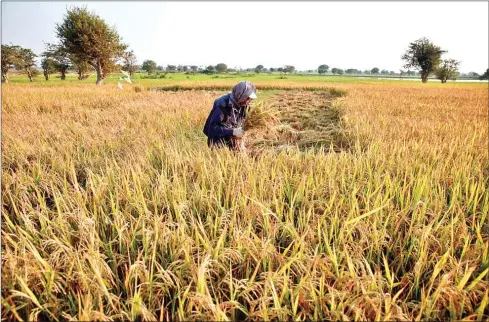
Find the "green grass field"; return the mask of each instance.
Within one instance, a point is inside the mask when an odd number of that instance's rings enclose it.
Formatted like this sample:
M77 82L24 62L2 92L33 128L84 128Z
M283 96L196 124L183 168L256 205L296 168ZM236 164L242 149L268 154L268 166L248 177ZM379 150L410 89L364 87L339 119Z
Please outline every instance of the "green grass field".
M290 82L307 83L353 83L358 84L379 83L401 83L408 84L417 83L412 79L418 79L421 83L420 77L403 77L407 80L399 80L375 79L375 77L382 78L398 78L398 76L383 75L373 76L361 76L303 75L282 75L278 73L268 74L263 73L259 74L242 72L238 76L234 73L209 75L201 74L188 75L184 73L167 73L166 78L149 79L145 79L148 75L145 73L136 73L132 80L136 84L148 87L164 86L178 84L193 84L197 82L208 83L220 83L224 82L229 84L238 82L242 79L246 79L252 82L273 82L277 84ZM62 81L58 75L51 75L50 80L46 82L42 75L37 76L33 83L45 85L64 84L94 84L96 80L96 76L93 72L88 79L82 80L78 80L76 74L67 74L66 80ZM9 80L14 83L29 83L28 77L16 74L9 77ZM120 78L125 76L122 74L110 74L103 82L107 84L116 84ZM474 82L469 82L455 83L459 85L479 83L485 84L474 79ZM441 83L438 80L430 79L429 84ZM454 82L449 82L444 86L453 86ZM165 72L160 72L161 77Z

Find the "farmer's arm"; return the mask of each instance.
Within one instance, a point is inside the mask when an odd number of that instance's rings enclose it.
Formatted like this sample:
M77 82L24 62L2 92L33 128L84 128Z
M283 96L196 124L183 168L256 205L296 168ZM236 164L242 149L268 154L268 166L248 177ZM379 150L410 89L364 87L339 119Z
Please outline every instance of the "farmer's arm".
M224 119L224 115L219 107L215 105L211 112L211 113L208 120L208 136L211 137L221 137L232 136L233 134L233 129L229 129L222 127L222 123Z

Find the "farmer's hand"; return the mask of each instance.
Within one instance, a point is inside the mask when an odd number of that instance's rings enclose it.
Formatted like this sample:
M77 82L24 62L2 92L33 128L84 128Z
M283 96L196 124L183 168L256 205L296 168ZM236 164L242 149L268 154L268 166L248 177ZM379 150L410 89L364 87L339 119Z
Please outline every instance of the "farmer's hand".
M234 128L233 131L233 136L240 137L242 137L244 134L244 130L240 127L238 128Z

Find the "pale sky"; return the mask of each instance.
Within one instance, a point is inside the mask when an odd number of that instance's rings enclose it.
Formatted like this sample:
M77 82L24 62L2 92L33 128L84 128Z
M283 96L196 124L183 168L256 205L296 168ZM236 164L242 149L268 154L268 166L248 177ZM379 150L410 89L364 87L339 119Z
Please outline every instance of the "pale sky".
M226 63L229 68L237 67L248 68L261 64L268 68L292 64L299 70L316 69L321 64L344 69L353 68L363 70L375 67L398 72L404 64L401 58L409 43L422 37L426 37L449 52L442 57L461 60L460 71L482 73L489 67L488 36L488 2L271 2L45 2L4 2L2 4L2 44L14 44L33 49L39 55L44 49L44 42L55 42L55 24L61 22L68 6L85 5L116 28L123 39L134 51L140 64L145 59L155 60L158 65L204 65Z

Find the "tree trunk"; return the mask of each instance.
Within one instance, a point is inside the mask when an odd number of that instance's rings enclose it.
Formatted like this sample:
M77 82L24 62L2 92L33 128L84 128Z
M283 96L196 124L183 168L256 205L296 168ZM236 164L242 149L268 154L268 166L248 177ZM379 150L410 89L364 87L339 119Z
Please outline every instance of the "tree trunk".
M65 80L66 76L66 71L62 70L61 73L61 78L60 76L61 80Z
M102 66L100 60L97 61L96 69L97 75L97 79L96 83L97 85L101 85L103 81L104 76L103 73Z
M28 77L31 83L32 81L33 83L33 79L32 72L27 69L26 68L26 72Z
M45 70L44 72L44 76L46 81L50 80L49 79L49 75Z
M2 82L7 83L8 83L8 74L6 73L2 73Z
M441 81L442 83L446 83L448 81L446 79L442 79Z
M422 83L427 83L428 79L428 75L423 74L421 75Z

